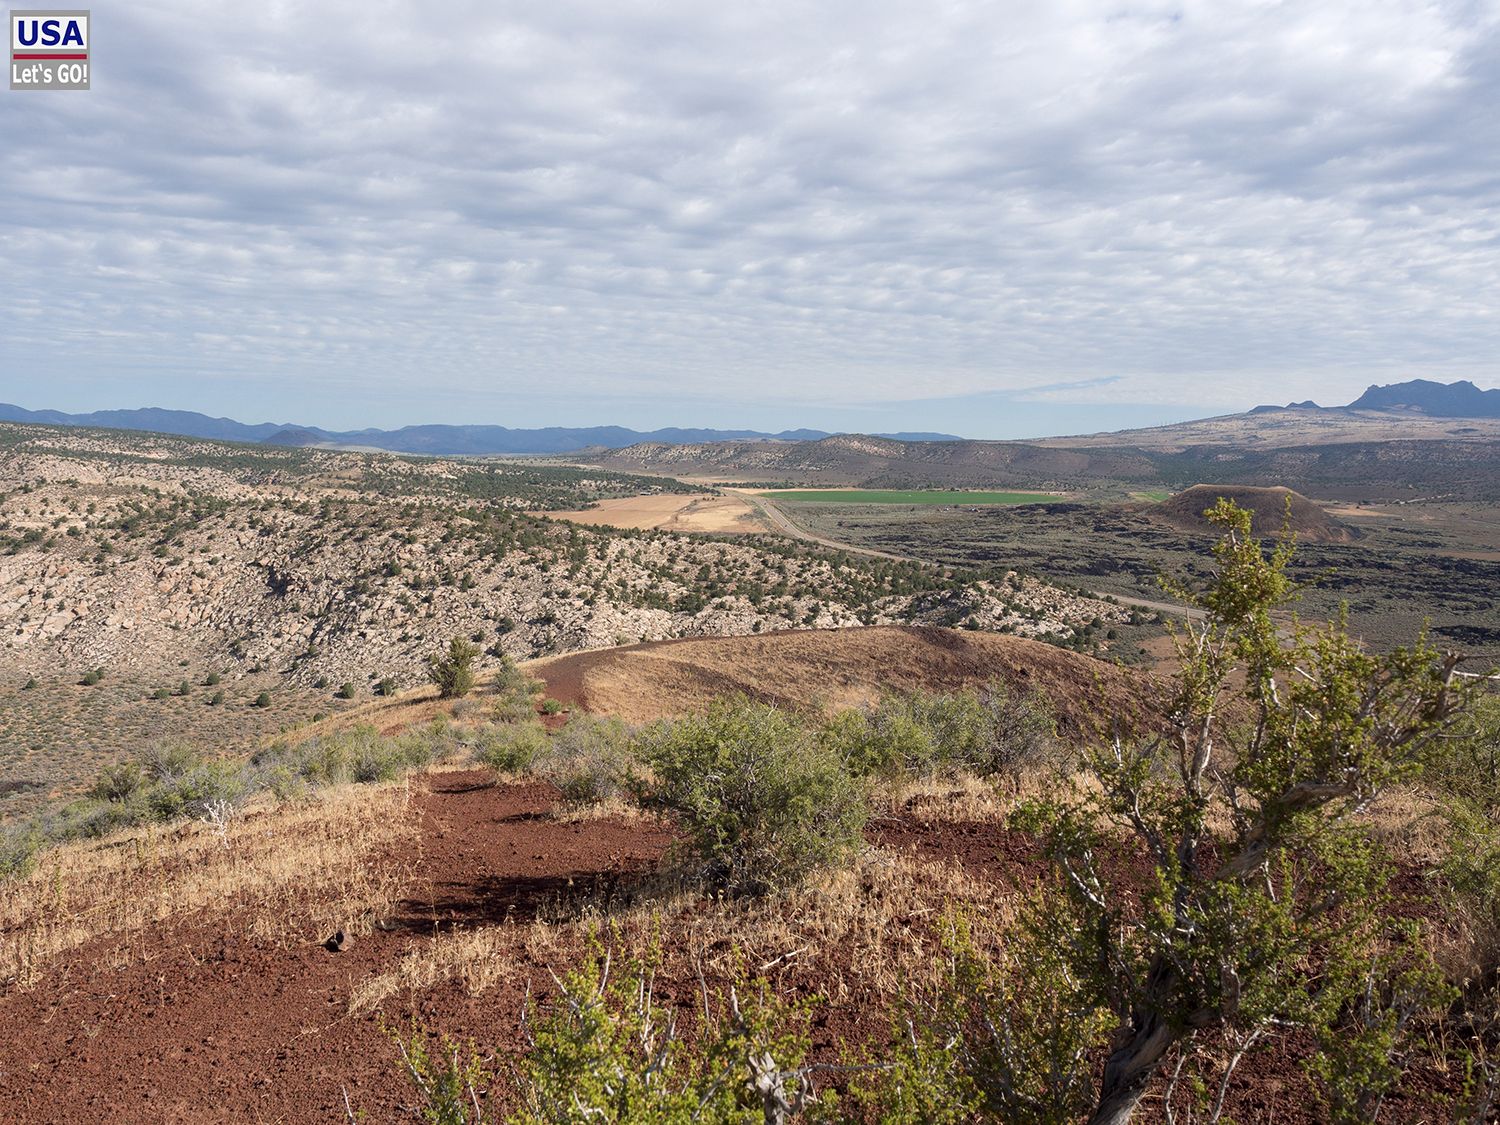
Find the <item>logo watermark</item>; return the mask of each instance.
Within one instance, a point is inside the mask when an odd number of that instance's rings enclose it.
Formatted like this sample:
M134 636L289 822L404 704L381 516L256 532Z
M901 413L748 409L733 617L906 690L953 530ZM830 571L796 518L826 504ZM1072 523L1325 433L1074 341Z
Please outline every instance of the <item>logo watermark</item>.
M10 12L11 50L10 90L90 90L89 10L47 11L28 11Z

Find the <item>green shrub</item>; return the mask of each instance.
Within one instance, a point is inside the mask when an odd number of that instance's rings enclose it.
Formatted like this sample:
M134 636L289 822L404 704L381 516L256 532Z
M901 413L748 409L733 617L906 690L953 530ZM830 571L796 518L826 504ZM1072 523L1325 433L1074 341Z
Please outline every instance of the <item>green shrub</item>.
M968 690L954 694L887 697L875 708L864 713L846 712L837 716L823 729L822 742L841 757L854 775L886 778L965 772L984 778L1005 777L1015 781L1026 769L1054 763L1059 755L1050 705L1038 694L1019 695L999 680L980 691Z
M352 683L346 682L340 687L336 693L337 697L347 700L351 700L355 698L356 690Z
M645 790L652 802L678 815L707 881L734 894L754 894L794 884L815 869L845 861L859 848L868 810L867 797L840 757L792 716L771 706L741 701L715 704L705 715L658 724L643 736L641 752L655 779Z
M500 664L491 681L492 689L498 694L514 692L525 692L529 695L527 690L528 680L510 656L500 652L499 657Z
M270 706L272 701L269 692L263 691L255 698L254 706L261 708L266 708Z
M96 685L102 681L104 674L102 668L96 668L85 673L80 682L86 686L91 686Z
M594 804L619 795L629 787L633 778L635 761L629 728L618 719L578 715L571 719L548 743L535 762L534 771L558 788L565 802L571 805Z
M993 680L977 693L969 693L976 701L979 713L973 726L965 719L962 728L973 736L954 743L960 750L959 763L980 777L1002 777L1016 783L1027 769L1052 767L1061 764L1062 748L1057 740L1055 716L1050 701L1037 690L1021 693L1000 680Z
M562 712L564 708L564 704L560 701L554 698L545 698L540 705L540 709L542 713L550 716L558 714Z
M437 761L454 757L460 747L459 739L444 717L440 715L427 724L404 731L393 740L404 768L419 768Z
M432 1125L483 1125L485 1117L480 1106L480 1092L494 1080L479 1056L472 1042L462 1044L446 1037L439 1041L436 1052L430 1048L425 1035L415 1028L407 1035L387 1030L401 1057L403 1074L420 1098L422 1119Z
M156 785L146 795L153 819L164 821L186 817L195 818L203 816L211 802L220 801L236 803L245 795L247 788L246 779L236 764L222 762L206 762L184 774Z
M888 702L871 712L846 711L835 716L823 729L819 739L830 752L837 754L854 776L893 778L909 773L924 772L936 751L929 731L898 703Z
M503 775L522 773L531 767L534 761L549 750L548 740L545 730L535 722L485 726L475 735L474 752L477 761Z
M1045 893L1024 907L1021 918L1008 927L995 953L975 942L970 918L958 912L942 921L944 976L935 988L903 996L897 1006L884 1066L857 1073L849 1085L852 1102L867 1111L866 1118L882 1122L1023 1122L1044 1125L1081 1120L1092 1103L1092 1065L1110 1030L1108 1013L1080 988L1062 951L1043 922L1052 911L1067 911L1067 904Z
M489 714L493 721L501 723L529 722L534 716L535 708L532 695L524 690L511 690L494 698L490 704Z
M149 802L149 790L144 789L123 802L88 800L72 802L47 820L45 837L54 841L74 839L97 839L157 818Z
M201 765L203 760L198 751L182 742L155 742L138 754L136 760L144 776L153 783L176 780Z
M106 766L90 790L90 796L98 800L122 802L128 799L141 789L145 782L145 777L140 764L134 760Z
M1243 1052L1222 1053L1216 1045L1277 1040L1299 1027L1318 1043L1308 1070L1322 1084L1328 1110L1319 1119L1368 1121L1400 1071L1417 1010L1437 1016L1453 995L1440 986L1418 928L1392 924L1396 901L1390 867L1358 814L1385 790L1416 776L1470 694L1452 679L1458 657L1418 644L1376 653L1348 634L1345 616L1321 628L1281 625L1280 612L1292 593L1289 537L1267 554L1251 526L1251 514L1222 499L1205 515L1224 532L1214 551L1217 572L1207 590L1170 589L1204 615L1183 625L1177 643L1180 666L1162 710L1170 732L1140 741L1101 739L1086 748L1086 784L1024 802L1010 818L1013 828L1041 835L1065 909L1050 910L1037 925L1084 1002L1108 1012L1110 1051L1094 1074L1092 1121L1124 1123L1168 1069L1196 1087L1213 1073L1224 1090ZM1144 869L1129 873L1100 859L1126 847L1144 859Z
M751 1123L787 1120L801 1108L807 1085L803 1062L810 1047L806 1006L794 1006L777 998L765 982L742 982L712 1003L704 992L704 1024L692 1044L679 1039L673 1006L655 990L655 955L616 966L595 940L591 957L561 981L561 994L533 1018L529 1047L518 1065L518 1083L523 1109L513 1120L534 1125L604 1121L642 1125L687 1125L692 1122Z

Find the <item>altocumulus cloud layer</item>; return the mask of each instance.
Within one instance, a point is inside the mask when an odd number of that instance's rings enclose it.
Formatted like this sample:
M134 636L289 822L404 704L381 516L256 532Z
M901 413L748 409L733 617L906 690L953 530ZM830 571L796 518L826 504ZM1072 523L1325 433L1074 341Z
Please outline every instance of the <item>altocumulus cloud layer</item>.
M1 93L0 390L29 406L178 405L345 425L440 420L736 424L737 404L778 404L786 425L829 407L999 393L965 402L1152 403L1186 413L1308 396L1342 402L1370 381L1421 375L1495 382L1500 370L1500 4L1486 3L883 3L754 3L338 4L100 3L93 8L94 89L88 94ZM1004 432L1003 417L970 417L965 432Z

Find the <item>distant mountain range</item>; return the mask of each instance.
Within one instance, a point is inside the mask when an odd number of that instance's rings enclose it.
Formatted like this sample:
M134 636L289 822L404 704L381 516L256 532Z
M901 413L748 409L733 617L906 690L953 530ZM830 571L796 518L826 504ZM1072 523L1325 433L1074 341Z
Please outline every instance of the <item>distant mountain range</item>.
M373 448L394 452L432 455L565 454L589 450L621 450L637 445L695 445L718 442L817 442L835 435L820 430L800 429L769 433L763 431L669 428L646 432L615 426L518 429L489 425L415 425L393 430L332 431L309 425L289 423L246 424L227 418L214 418L196 412L149 408L71 414L50 410L35 411L0 403L0 421L137 430L217 440L301 447L326 446ZM1468 380L1449 384L1420 379L1384 386L1371 386L1355 401L1343 407L1322 407L1310 400L1283 406L1265 405L1224 420L1246 420L1253 416L1317 417L1327 419L1356 412L1388 415L1398 424L1401 417L1500 419L1500 390L1481 390ZM911 443L958 442L964 440L945 433L902 432L870 435ZM1156 428L1166 433L1215 421ZM1096 435L1089 443L1113 439L1108 435ZM1044 444L1057 444L1059 439L1047 439Z
M1265 405L1254 408L1250 413L1267 413L1290 410L1377 411L1391 413L1412 413L1433 417L1500 418L1500 389L1482 390L1467 380L1446 384L1423 379L1381 386L1371 385L1357 400L1342 407L1322 407L1310 400L1283 406Z
M801 429L770 433L760 431L668 428L645 433L618 426L524 429L482 425L416 425L394 430L329 431L317 427L285 423L244 424L229 418L214 418L196 412L149 408L70 414L52 410L33 411L0 402L0 421L137 430L216 440L304 447L324 445L376 448L394 452L436 455L528 454L562 454L590 448L618 449L644 442L679 444L732 440L816 441L832 435L825 431ZM918 432L882 435L905 441L955 441L955 435Z

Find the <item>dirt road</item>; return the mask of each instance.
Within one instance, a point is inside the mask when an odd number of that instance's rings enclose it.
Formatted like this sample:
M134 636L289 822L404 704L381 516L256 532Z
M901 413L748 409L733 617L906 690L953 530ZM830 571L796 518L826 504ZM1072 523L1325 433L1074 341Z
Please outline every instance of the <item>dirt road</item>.
M759 511L778 530L791 537L834 549L897 561L924 561L913 556L896 554L846 543L816 535L797 525L779 505L764 496L735 489L726 489L741 496ZM1122 594L1093 591L1085 591L1091 596L1101 598L1112 597L1120 603L1191 620L1202 620L1205 616L1202 610L1176 604L1150 600Z

